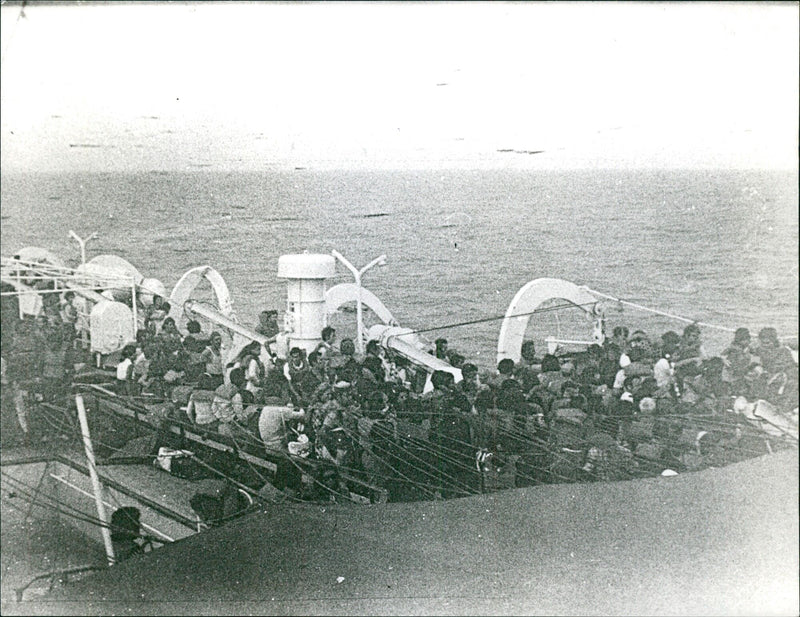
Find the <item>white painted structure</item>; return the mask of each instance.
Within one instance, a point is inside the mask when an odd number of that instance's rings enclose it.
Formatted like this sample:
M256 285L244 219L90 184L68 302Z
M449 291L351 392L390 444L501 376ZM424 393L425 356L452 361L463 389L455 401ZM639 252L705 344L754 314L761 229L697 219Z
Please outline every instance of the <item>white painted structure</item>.
M322 329L327 325L326 296L326 280L335 275L335 262L333 257L329 255L302 253L281 256L278 261L278 278L287 279L287 306L284 318L284 330L287 334L287 344L288 348L299 347L309 353L313 351L321 340Z
M598 298L585 289L565 280L550 278L540 278L529 282L518 291L508 308L501 326L497 351L497 362L509 357L516 363L521 359L521 347L529 321L534 312L545 302L554 299L562 299L576 306L586 313L588 317L594 321L592 340L586 341L563 341L552 337L548 338L548 353L554 353L557 343L564 343L588 345L593 343L602 344L604 339L603 328L603 314Z

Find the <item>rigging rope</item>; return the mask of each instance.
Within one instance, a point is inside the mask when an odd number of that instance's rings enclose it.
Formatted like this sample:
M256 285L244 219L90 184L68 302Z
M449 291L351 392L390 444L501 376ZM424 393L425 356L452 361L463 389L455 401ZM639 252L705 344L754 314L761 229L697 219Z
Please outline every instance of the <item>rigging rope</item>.
M448 329L487 322L528 316L567 309L578 308L595 305L597 302L590 302L581 304L567 303L545 308L538 308L532 311L510 315L493 316L484 318L443 325L429 328L413 330L410 332L394 335L400 337L408 335Z

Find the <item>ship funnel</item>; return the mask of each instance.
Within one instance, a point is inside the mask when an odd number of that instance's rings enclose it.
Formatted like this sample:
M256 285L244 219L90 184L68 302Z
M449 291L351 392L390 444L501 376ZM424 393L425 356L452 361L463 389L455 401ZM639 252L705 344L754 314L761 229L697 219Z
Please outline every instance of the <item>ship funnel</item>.
M322 329L327 325L326 300L326 279L333 277L335 273L335 260L331 255L303 253L280 256L278 263L278 278L287 279L287 306L285 317L284 329L287 334L287 348L300 347L308 353L313 351L321 340Z

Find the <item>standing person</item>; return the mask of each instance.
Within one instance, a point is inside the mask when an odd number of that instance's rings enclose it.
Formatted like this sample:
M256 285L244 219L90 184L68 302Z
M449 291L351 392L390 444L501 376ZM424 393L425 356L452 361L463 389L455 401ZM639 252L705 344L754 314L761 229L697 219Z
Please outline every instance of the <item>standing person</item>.
M186 325L188 333L182 340L183 349L186 355L186 369L184 377L186 382L197 382L204 371L205 365L202 354L206 345L201 336L201 324L195 320L190 320Z
M479 377L479 371L477 366L472 363L466 363L461 367L462 373L462 379L455 387L457 393L464 396L469 403L473 413L476 413L474 407L476 399L481 391L488 390L489 386L482 383Z
M151 329L156 334L160 332L162 323L167 316L170 308L164 298L159 295L154 295L152 303L147 306L144 311L145 325L145 329Z
M295 405L300 405L302 400L300 389L300 385L303 381L305 375L310 369L306 359L304 350L298 347L292 347L289 358L287 362L284 366L284 375L288 383L291 397Z
M209 339L209 343L201 354L202 359L205 365L205 371L204 375L201 379L201 389L213 390L223 384L224 380L224 371L221 348L222 338L218 332L213 332Z
M722 353L722 357L725 364L724 376L726 381L731 384L733 393L738 395L742 393L746 376L749 368L753 360L753 356L750 350L751 340L751 335L747 328L741 327L735 331L733 340L730 346Z
M514 371L514 375L521 383L523 387L523 391L527 393L532 389L539 384L538 377L541 368L537 363L535 355L535 345L533 340L527 340L522 343L521 350L521 358Z

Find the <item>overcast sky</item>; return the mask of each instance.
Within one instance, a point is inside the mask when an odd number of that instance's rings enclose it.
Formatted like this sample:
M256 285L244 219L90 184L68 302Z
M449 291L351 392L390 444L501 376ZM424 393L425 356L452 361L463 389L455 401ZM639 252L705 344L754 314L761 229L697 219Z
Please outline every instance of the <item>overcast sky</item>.
M171 4L149 3L116 5L26 6L21 18L19 4L2 6L2 170L128 170L333 168L511 167L516 168L630 167L796 167L798 147L798 4L489 3Z

